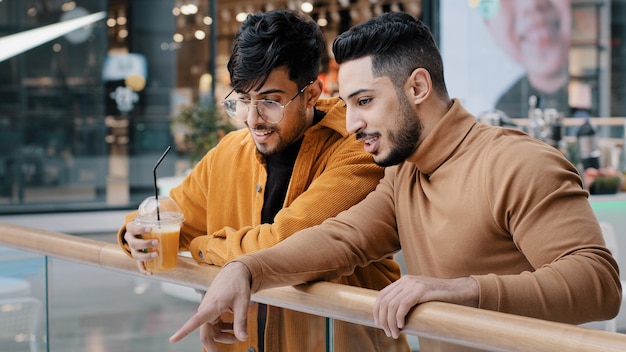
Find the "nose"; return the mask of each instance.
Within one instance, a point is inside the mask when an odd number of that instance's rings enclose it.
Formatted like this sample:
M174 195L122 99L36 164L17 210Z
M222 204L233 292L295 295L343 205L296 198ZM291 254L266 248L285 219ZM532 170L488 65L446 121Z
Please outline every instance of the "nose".
M264 121L263 120L260 115L258 109L257 104L253 104L251 102L248 106L248 111L246 119L246 124L251 127L253 127L257 125L259 121L260 120Z
M360 118L359 119L358 114L354 113L351 112L351 109L347 109L346 114L346 128L349 133L357 133L363 130L366 126L365 122Z

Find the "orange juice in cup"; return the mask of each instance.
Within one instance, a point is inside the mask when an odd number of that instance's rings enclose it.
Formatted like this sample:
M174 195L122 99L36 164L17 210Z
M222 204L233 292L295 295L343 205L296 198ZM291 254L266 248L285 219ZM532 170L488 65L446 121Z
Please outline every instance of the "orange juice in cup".
M158 257L145 263L146 269L152 272L160 272L169 271L175 268L176 266L178 254L178 247L180 231L180 225L176 224L170 225L153 226L151 232L143 235L143 239L157 239L159 242L158 246L149 251L156 251L159 253Z
M151 226L152 232L143 234L143 239L154 239L158 240L158 246L149 250L158 252L158 256L151 260L145 262L146 270L153 272L162 272L169 271L175 268L177 262L180 231L184 219L183 215L178 206L172 199L166 196L159 197L148 197L139 207L137 216L134 221L142 226Z

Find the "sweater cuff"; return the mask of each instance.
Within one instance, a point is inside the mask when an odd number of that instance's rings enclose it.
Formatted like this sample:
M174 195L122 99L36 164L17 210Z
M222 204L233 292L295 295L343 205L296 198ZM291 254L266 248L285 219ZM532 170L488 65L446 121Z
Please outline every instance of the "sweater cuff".
M478 308L483 309L494 311L499 311L498 299L499 295L498 283L497 276L493 274L489 274L487 275L472 275L471 277L476 280L479 286L479 299Z
M251 292L254 293L260 290L263 282L263 272L261 264L254 256L250 255L243 255L232 261L235 262L240 262L246 266L250 272L250 281Z

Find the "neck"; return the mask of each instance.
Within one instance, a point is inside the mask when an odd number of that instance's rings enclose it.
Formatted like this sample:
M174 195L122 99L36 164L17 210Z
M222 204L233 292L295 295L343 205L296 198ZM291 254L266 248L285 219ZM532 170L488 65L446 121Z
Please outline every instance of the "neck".
M426 138L426 137L434 127L453 106L454 100L448 99L432 98L417 107L417 114L421 120L423 126L422 133L420 137L419 143Z

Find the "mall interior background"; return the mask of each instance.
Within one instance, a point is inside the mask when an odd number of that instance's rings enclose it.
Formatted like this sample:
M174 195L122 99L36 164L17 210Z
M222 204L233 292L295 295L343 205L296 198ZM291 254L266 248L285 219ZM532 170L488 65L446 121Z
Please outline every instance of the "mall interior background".
M115 210L134 209L145 197L154 193L153 166L166 147L171 145L173 150L158 168L158 177L181 175L192 164L172 119L184 105L219 101L229 92L226 67L232 38L240 23L242 14L276 8L300 8L305 0L75 0L0 0L0 41L16 34L70 20L84 15L102 13L102 19L0 61L0 215ZM593 89L592 116L626 117L626 91L623 83L626 70L626 0L572 0L572 10L591 11L596 18L595 39L572 49L570 57L574 62L579 55L593 61L583 77L572 77L588 81ZM311 2L311 16L319 22L330 44L338 33L380 12L403 10L411 13L429 25L438 41L447 22L445 0L324 0ZM469 11L479 11L480 0L454 0L453 6ZM333 94L333 64L326 59L323 66L329 94ZM623 127L606 133L623 137ZM451 31L468 31L459 25ZM456 57L452 60L469 60L464 57Z

